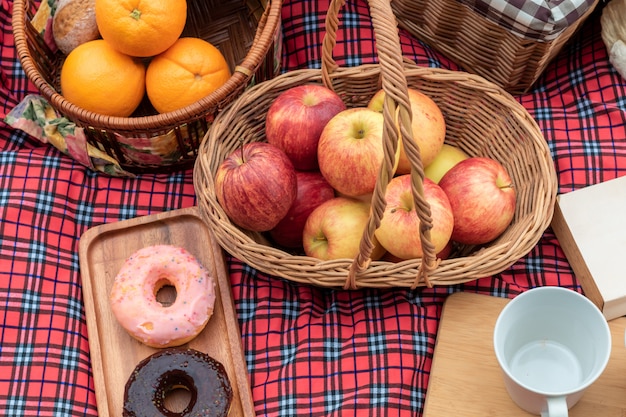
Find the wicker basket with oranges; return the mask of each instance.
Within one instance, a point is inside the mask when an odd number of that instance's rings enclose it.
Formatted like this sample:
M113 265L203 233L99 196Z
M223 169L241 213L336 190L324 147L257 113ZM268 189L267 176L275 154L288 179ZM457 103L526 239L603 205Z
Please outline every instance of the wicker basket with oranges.
M87 75L87 80L96 77L87 71L104 72L98 60L105 59L102 45L93 46L82 54L93 56L92 60L78 59L74 66L66 65L67 77L62 77L62 69L68 55L49 46L42 31L36 29L33 24L39 5L31 0L15 0L13 10L13 30L17 52L25 73L55 110L83 130L88 144L117 161L122 169L132 174L148 172L167 172L192 167L200 141L219 112L245 90L251 83L271 79L279 73L281 0L250 0L246 2L188 0L180 3L185 5L184 18L174 18L175 12L168 5L167 22L149 22L159 35L169 35L168 39L149 40L149 29L127 26L120 29L115 27L116 0L106 0L104 23L97 22L101 36L115 51L108 51L108 62L112 61L130 72L128 79L119 68L113 72L122 78L120 88L112 81L93 86L78 75ZM181 67L191 65L203 66L201 62L182 62L183 57L214 56L215 67L211 69L209 90L192 87L193 94L185 96L173 87L177 85L189 86L192 80L181 74ZM130 48L119 55L123 43L130 38L135 29L144 40L139 53ZM151 46L162 47L170 42L179 48L170 50L169 64L157 65L161 47L150 51ZM207 53L188 53L201 42L200 48L215 47ZM139 62L146 69L144 74L133 73ZM140 84L143 78L144 91L123 86ZM80 96L99 103L101 107L91 107L89 100L82 102ZM97 92L106 93L106 100L95 99ZM150 10L145 10L143 20L150 18ZM143 3L155 8L159 1ZM237 33L237 37L230 37L228 33Z

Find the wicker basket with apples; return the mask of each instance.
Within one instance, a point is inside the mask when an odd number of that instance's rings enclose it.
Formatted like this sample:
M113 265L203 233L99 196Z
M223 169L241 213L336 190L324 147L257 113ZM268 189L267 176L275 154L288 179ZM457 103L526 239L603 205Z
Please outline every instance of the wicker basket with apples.
M250 88L221 113L201 143L194 169L194 182L201 214L213 231L218 243L229 253L261 271L300 283L332 288L411 287L457 284L500 273L525 255L536 245L552 218L557 188L556 175L549 150L536 122L515 99L498 86L476 75L440 69L419 67L402 59L397 29L389 1L369 0L380 64L345 68L337 66L332 57L339 12L345 1L332 0L328 12L322 54L322 68L292 71ZM412 109L429 101L445 120L445 136L435 152L420 137L437 129L433 127L421 130L411 125L416 116ZM489 229L506 222L496 235L484 234L474 226L453 236L456 218L473 215L483 209L464 204L459 215L454 203L465 200L492 207L493 215L482 215L481 227ZM294 120L301 137L319 135L317 146L307 146L304 141L290 148L287 132L277 126L280 120ZM293 113L305 96L317 98L329 114L303 117ZM482 196L471 198L464 183L470 169L482 172ZM378 141L377 151L356 151L357 146L348 145L338 152L332 143L347 144L347 136L359 135L360 145ZM303 217L306 212L306 223L294 234L294 225L280 226L286 217ZM443 254L450 241L456 241L451 254ZM462 165L470 166L460 175L451 173ZM412 97L416 90L428 99L420 101ZM302 248L289 247L302 238ZM289 212L298 201L299 211ZM444 160L434 166L437 155ZM454 168L445 165L455 159Z

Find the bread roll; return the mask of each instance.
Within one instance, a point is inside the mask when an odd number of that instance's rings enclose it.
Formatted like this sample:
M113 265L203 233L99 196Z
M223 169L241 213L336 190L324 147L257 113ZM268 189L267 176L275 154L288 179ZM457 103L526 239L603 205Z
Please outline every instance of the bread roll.
M58 48L66 55L80 44L96 39L100 37L96 21L95 12L95 0L59 0L57 4L56 12L54 13L52 29L55 42Z

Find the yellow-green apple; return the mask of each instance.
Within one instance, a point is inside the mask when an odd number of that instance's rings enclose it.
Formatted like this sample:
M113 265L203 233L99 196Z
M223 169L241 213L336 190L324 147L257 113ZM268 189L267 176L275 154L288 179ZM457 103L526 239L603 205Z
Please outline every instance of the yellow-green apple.
M420 221L417 213L411 188L411 174L405 174L394 177L387 186L385 197L387 204L380 225L375 234L381 245L393 256L403 259L423 258L423 251L419 233ZM442 252L449 242L454 226L454 219L451 205L446 194L439 186L426 177L423 181L424 198L430 206L432 225L430 232L430 237L436 253Z
M277 244L287 248L302 248L303 237L302 233L307 219L311 212L318 206L325 201L335 197L334 189L328 183L324 178L319 171L297 171L297 195L288 212L269 233L270 235Z
M444 260L449 258L454 248L454 244L452 240L449 240L448 244L440 251L435 255L439 259ZM404 261L407 259L400 258L391 254L390 252L386 252L382 258L382 260L395 263ZM412 259L414 258L409 258Z
M317 147L320 135L325 125L333 116L346 108L345 104L336 92L320 84L305 84L290 88L279 94L270 106L266 115L265 133L267 142L275 145L284 150L297 170L317 170Z
M439 181L448 170L462 160L469 158L469 155L459 148L445 143L442 148L435 158L424 170L424 175L436 183L440 182Z
M458 163L453 167L441 178L439 185L446 193L451 203L455 224L451 239L462 244L472 244L476 245L490 242L502 234L511 222L515 214L516 194L512 180L503 165L497 160L486 157L471 157Z
M306 221L303 233L303 247L306 255L323 260L354 258L358 255L361 239L369 219L370 205L363 201L348 197L335 197L326 201L313 210ZM380 259L386 251L373 237L374 246L370 258L374 260Z
M318 145L318 154L319 170L334 189L339 193L346 196L355 197L371 193L374 189L381 164L384 158L383 139L383 115L365 107L358 107L344 110L333 117L326 125L322 132Z
M444 260L449 258L452 254L454 247L454 242L450 239L446 245L442 250L437 253L437 258Z
M429 165L440 151L444 143L446 132L446 126L444 117L440 108L430 97L414 88L408 88L408 96L411 107L412 120L411 124L413 137L420 150L420 154L422 161L422 166L425 167ZM410 173L411 165L404 148L402 137L400 135L398 144L399 150L399 160L396 172L398 175ZM370 100L368 104L369 108L382 113L386 92L380 89Z
M242 145L229 154L217 169L214 180L216 196L219 203L233 223L245 229L260 232L271 230L287 213L297 194L297 182L296 171L287 156L280 148L265 142L253 142Z

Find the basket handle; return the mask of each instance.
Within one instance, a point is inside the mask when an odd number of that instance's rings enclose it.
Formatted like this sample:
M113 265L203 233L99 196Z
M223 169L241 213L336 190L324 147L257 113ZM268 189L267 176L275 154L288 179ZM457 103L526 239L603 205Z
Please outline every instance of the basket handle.
M372 196L369 220L362 237L358 254L351 264L344 289L357 289L357 276L369 266L374 245L373 237L375 231L380 225L386 206L385 193L387 186L394 173L395 158L399 140L397 124L403 139L404 149L411 166L411 179L412 193L417 214L420 221L420 236L423 252L423 256L412 289L417 287L422 280L428 287L433 287L428 278L430 272L437 268L439 261L436 257L435 248L431 241L430 232L432 225L430 207L424 196L424 171L419 148L413 137L411 122L412 116L408 94L408 86L404 71L404 60L400 44L396 19L388 0L368 0L376 41L376 45L381 72L382 88L385 92L383 111L384 120L383 133L384 158ZM322 80L328 88L333 88L332 74L338 67L333 57L333 53L339 21L339 11L345 4L345 0L331 0L326 18L326 31L322 46Z

